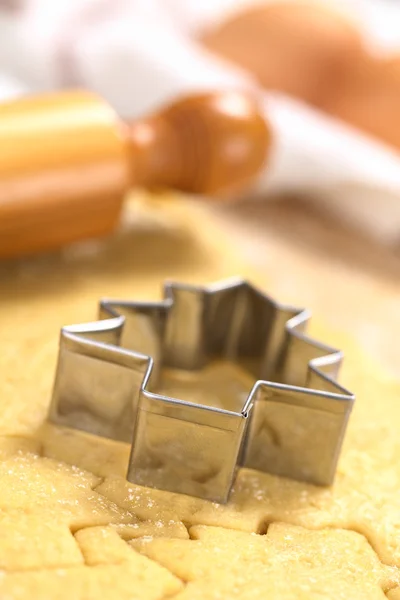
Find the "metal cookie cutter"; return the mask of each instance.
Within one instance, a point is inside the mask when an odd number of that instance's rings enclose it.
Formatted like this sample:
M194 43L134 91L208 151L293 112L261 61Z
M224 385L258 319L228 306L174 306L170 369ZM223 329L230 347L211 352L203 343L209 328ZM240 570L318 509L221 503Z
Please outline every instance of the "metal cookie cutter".
M280 305L244 280L234 279L205 287L174 284L166 284L164 300L157 302L135 302L103 300L100 304L100 322L64 327L61 332L59 358L49 418L56 423L132 444L127 479L138 484L198 496L218 502L227 501L237 467L242 466L326 486L332 482L354 396L335 381L342 358L341 352L307 337L305 328L310 316L308 311ZM181 398L170 397L165 383L171 375L180 381ZM207 369L214 368L214 375L225 365L230 365L229 374L208 380ZM231 373L240 371L242 381Z

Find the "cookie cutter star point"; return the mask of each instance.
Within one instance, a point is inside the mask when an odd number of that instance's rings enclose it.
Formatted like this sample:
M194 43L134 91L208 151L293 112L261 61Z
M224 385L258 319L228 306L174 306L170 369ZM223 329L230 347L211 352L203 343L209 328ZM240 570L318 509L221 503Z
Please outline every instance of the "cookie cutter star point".
M164 299L156 302L139 302L104 300L100 302L100 321L65 327L61 331L59 357L49 418L56 423L132 444L127 479L138 484L201 497L218 502L226 502L238 467L243 466L317 484L328 485L332 482L354 396L336 382L343 353L308 337L305 330L311 314L307 311L280 305L245 280L234 278L207 286L167 283L164 288ZM245 394L232 394L228 407L184 399L159 393L159 384L165 369L188 373L200 372L214 361L227 361L246 371L254 382Z

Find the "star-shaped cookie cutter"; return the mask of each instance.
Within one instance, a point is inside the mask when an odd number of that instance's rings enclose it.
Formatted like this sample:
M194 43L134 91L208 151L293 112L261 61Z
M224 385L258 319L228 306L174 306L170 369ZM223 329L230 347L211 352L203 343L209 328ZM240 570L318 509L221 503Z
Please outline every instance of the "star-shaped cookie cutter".
M127 479L138 484L201 497L218 502L227 502L238 466L242 466L320 485L330 485L333 480L345 430L355 396L339 385L336 380L343 353L306 336L305 329L311 315L308 311L281 305L242 279L231 279L205 287L171 283L164 286L164 299L158 302L100 301L100 321L65 327L61 330L59 357L50 412L52 422L132 444ZM228 361L250 374L253 384L245 391L230 387L231 381L223 382L222 389L228 397L228 408L199 402L197 393L184 400L157 393L162 375L166 368L184 375L196 372L214 361Z

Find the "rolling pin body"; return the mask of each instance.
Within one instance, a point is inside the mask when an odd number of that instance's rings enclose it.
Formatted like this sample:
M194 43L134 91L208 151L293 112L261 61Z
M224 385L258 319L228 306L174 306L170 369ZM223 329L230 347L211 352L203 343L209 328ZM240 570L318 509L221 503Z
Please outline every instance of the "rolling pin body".
M0 106L0 256L21 255L60 246L75 240L104 234L114 226L119 214L123 196L128 188L129 175L127 159L123 136L119 129L117 117L109 106L100 99L86 92L51 94L38 97L29 97Z

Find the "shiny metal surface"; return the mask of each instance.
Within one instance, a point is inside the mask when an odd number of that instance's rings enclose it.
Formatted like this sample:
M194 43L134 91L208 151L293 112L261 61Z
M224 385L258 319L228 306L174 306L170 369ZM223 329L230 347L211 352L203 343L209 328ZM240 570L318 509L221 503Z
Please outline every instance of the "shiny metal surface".
M102 300L100 306L100 322L64 327L61 332L59 359L49 418L56 423L132 444L127 478L135 483L223 502L227 500L238 465L323 485L332 483L354 396L335 382L342 358L341 352L309 338L304 332L310 316L307 311L280 305L245 281L236 279L205 287L174 284L166 284L164 300L155 303Z

